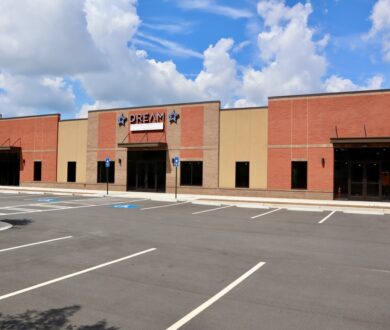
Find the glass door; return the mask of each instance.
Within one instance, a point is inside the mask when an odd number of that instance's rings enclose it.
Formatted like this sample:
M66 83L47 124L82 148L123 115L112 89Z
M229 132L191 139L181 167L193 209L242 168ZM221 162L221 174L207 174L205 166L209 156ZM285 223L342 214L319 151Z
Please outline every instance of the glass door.
M156 191L156 184L157 180L156 175L157 177L156 168L156 162L154 161L140 161L138 162L137 163L137 176L136 174L137 180L137 190L143 190Z
M352 198L361 199L364 195L364 183L363 185L364 177L364 162L353 162L351 163L350 172L350 197Z
M147 187L146 167L146 162L137 162L136 169L137 172L136 177L136 184L137 190L145 190Z
M149 190L155 191L156 189L156 163L155 161L151 161L146 163L146 189Z
M365 163L366 190L366 195L367 199L380 199L381 194L380 177L380 162L373 162L369 161Z

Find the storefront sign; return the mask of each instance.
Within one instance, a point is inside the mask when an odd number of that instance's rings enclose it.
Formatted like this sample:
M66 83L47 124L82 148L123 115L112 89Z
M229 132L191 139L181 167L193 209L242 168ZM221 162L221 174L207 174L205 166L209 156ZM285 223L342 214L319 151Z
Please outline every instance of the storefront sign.
M162 130L164 129L165 113L145 113L143 114L130 114L129 118L130 124L130 131L149 131Z

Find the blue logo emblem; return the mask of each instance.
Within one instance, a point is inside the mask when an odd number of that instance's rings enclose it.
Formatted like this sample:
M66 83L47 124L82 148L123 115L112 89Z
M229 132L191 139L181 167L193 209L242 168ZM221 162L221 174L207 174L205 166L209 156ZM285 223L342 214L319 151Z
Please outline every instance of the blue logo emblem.
M119 117L118 118L117 123L118 121L119 126L125 126L127 121L127 119L123 114Z
M168 118L170 123L177 123L178 118L179 120L180 115L177 113L176 112L174 109L170 114L169 112Z

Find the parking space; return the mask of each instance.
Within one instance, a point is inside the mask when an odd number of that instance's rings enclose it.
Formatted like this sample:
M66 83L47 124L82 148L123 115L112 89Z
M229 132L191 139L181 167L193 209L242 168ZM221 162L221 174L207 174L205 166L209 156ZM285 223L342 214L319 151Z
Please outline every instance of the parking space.
M44 322L46 328L59 328L58 320L79 329L83 326L99 329L292 329L389 329L390 315L388 307L390 303L390 217L386 215L363 215L268 208L244 208L231 205L201 205L184 202L154 201L140 198L136 199L68 196L46 201L37 199L25 201L4 198L0 206L0 221L7 221L14 224L14 228L0 233L0 328L8 329L31 328L34 321Z

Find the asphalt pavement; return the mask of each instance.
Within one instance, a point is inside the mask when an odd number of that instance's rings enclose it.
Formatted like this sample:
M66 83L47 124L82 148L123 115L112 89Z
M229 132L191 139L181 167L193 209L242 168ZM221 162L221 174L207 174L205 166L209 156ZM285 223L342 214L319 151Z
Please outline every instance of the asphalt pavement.
M320 212L294 211L275 208L245 208L228 205L198 205L187 202L165 202L139 198L62 196L58 195L0 195L0 221L11 224L13 228L0 232L0 329L179 329L390 329L390 215L362 215L337 212Z

